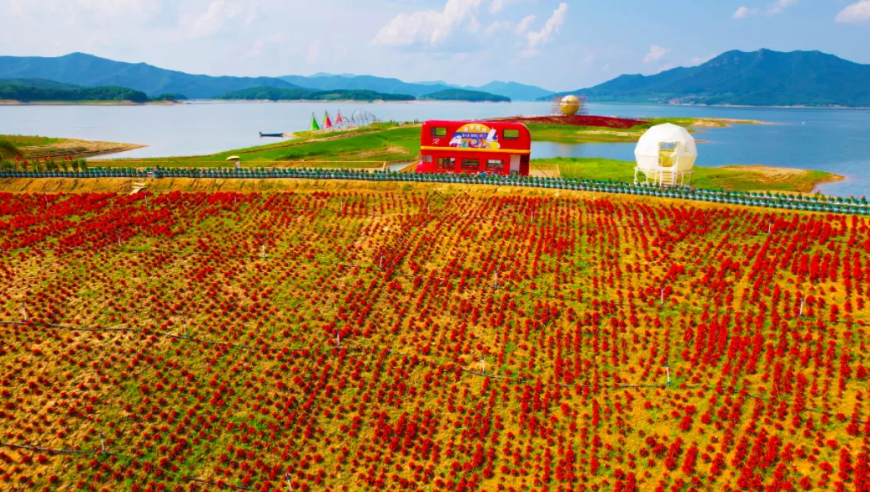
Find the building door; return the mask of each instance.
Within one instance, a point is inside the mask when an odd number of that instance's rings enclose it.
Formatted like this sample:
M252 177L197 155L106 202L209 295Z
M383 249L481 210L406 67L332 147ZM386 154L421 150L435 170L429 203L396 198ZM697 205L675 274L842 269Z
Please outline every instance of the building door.
M510 156L510 174L513 175L519 174L520 170L520 155L514 154Z

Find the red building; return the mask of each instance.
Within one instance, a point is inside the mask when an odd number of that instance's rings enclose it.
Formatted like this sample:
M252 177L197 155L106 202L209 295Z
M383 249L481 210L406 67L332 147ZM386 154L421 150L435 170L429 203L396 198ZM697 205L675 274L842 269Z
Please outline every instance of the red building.
M531 145L530 132L526 126L519 123L497 122L443 121L426 121L421 128L421 160L417 169L417 173L482 173L528 176Z

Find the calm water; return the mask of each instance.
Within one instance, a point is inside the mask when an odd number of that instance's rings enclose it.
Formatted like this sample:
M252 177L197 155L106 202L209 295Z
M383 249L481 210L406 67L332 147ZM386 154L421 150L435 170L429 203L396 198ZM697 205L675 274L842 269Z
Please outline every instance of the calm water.
M307 128L313 111L320 120L327 109L333 117L340 108L345 118L358 109L366 109L384 120L464 119L519 115L536 115L549 113L549 103L477 104L461 103L384 103L380 104L316 103L196 103L176 106L0 106L0 134L33 134L143 144L149 147L122 154L126 157L151 157L207 154L229 149L258 145L276 141L258 138L259 132L291 132ZM700 146L698 164L713 167L734 164L752 164L825 170L846 176L846 182L823 185L821 191L831 194L860 196L870 191L870 110L844 110L726 108L591 104L591 114L631 117L683 116L755 119L774 123L778 125L740 125L724 129L712 129L697 137L710 142ZM539 142L533 145L533 157L578 156L633 160L634 144L603 144L569 145Z

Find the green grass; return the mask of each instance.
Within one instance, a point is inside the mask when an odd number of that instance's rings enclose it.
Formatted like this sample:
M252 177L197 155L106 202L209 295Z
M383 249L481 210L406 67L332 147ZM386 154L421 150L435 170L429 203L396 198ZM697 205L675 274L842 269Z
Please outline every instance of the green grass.
M6 141L11 143L17 147L44 146L53 144L64 141L66 139L37 136L10 135L0 135L0 141Z
M699 130L691 129L692 125L700 121L705 122L705 128L714 127L727 127L728 122L705 118L654 118L647 123L626 129L564 125L541 124L531 123L527 124L532 134L534 141L546 141L560 143L621 143L636 142L645 131L653 126L668 123L689 128L690 132L695 133ZM749 124L754 122L746 121L740 124Z
M298 160L355 160L398 161L414 159L419 153L420 147L419 127L407 127L349 136L332 140L313 140L260 149L253 149L240 152L243 161L253 160L293 161ZM193 160L223 160L235 152L224 152Z
M173 167L223 167L231 165L225 161L228 156L239 155L243 167L259 167L267 163L278 166L295 161L370 161L341 164L322 163L318 167L371 168L375 163L411 161L418 156L420 149L420 128L416 126L400 126L393 124L383 124L382 129L374 131L358 129L343 132L321 133L312 134L312 139L306 139L307 132L296 133L300 139L281 142L264 146L230 150L210 155L179 158L157 158L138 161L114 160L101 160L99 165L103 167L146 167L150 166Z
M820 171L791 169L769 174L774 169L755 166L730 166L716 168L695 166L691 185L698 188L713 189L724 189L734 191L747 191L766 190L773 191L810 192L819 183L834 181L839 177L831 173ZM629 183L634 182L634 170L636 162L597 158L555 158L532 160L531 169L549 170L558 166L562 178L598 180L608 180Z

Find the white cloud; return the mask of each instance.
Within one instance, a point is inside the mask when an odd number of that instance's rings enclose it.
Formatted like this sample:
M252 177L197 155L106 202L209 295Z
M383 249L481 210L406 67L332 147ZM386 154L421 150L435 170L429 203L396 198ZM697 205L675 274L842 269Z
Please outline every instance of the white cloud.
M447 39L453 28L467 20L474 26L476 19L473 15L479 7L483 0L448 0L443 11L428 10L414 12L410 14L399 14L380 30L374 39L372 44L386 46L407 46L417 44L424 44L435 46Z
M836 22L841 23L866 23L870 22L870 0L861 0L856 3L850 5L839 12L836 18Z
M307 52L307 62L310 64L315 64L320 61L322 56L322 52L319 40L315 40L315 41L309 44Z
M131 15L140 16L149 16L162 8L159 2L153 2L146 0L45 0L38 1L27 0L7 0L3 12L9 15L22 16L30 14L59 15L75 16L84 14L102 17L115 17Z
M480 23L477 18L478 17L472 16L468 24L468 32L475 33L479 31L480 27Z
M511 30L513 27L513 23L509 21L496 21L487 27L484 32L487 36L491 36L497 32L502 31Z
M733 19L739 20L748 18L749 16L754 15L758 13L758 8L750 8L742 6L732 15Z
M255 40L251 49L246 55L247 57L254 58L262 56L264 48L271 44L276 44L287 40L287 35L284 33L276 33L270 36L259 38Z
M645 63L650 63L659 61L665 57L665 55L671 50L657 45L652 45L649 52L644 56L643 61Z
M530 31L527 33L528 47L532 49L545 45L551 41L556 34L560 31L560 27L565 23L568 7L567 3L562 2L554 12L540 31Z
M798 4L799 0L777 0L768 4L764 10L763 13L768 16L775 16L783 13L788 8L794 5ZM751 16L759 15L762 11L761 9L753 7L740 6L732 16L733 19L738 20L746 19Z
M249 24L256 19L256 11L245 3L231 0L213 0L205 11L198 15L182 17L181 27L188 28L188 35L193 38L209 37L223 32L227 29L230 22L238 17L245 16L244 24Z
M785 11L785 9L789 7L797 4L799 0L778 0L768 6L767 15L777 15Z
M522 34L526 32L529 28L531 24L537 17L536 15L529 15L522 19L522 20L517 26L515 32L518 34Z
M495 14L499 12L509 5L512 4L520 3L524 0L492 0L489 11L493 14Z

